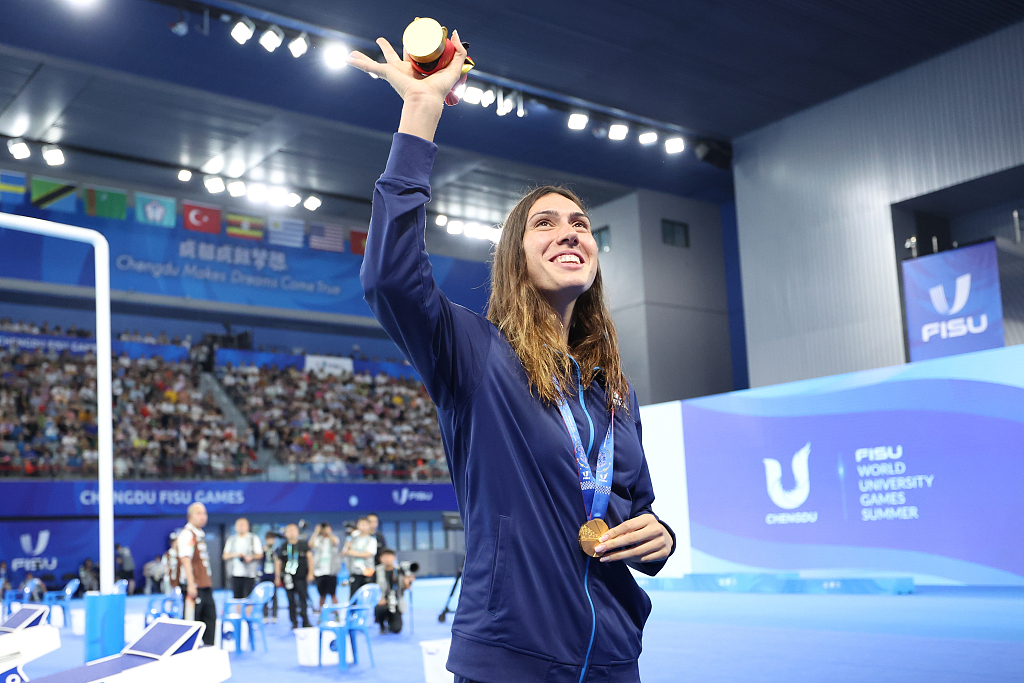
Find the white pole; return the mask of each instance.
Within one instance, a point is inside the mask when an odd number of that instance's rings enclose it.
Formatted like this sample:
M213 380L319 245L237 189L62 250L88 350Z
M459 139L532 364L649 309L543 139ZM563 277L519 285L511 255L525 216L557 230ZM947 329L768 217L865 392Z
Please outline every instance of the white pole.
M94 246L96 305L96 332L98 428L98 484L100 589L102 593L112 593L114 584L113 473L112 424L110 294L109 243L99 231L0 212L0 227L87 243Z

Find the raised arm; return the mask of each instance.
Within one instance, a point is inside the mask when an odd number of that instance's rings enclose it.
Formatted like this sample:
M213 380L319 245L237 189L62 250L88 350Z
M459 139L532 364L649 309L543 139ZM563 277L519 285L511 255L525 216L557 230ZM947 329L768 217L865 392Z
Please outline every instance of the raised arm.
M401 120L384 173L375 185L371 220L360 276L366 299L377 319L416 369L433 399L440 407L451 408L476 387L489 347L488 323L479 316L451 303L436 286L425 248L425 205L430 198L429 175L437 148L432 141L444 104L444 97L459 78L466 53L456 34L452 36L458 52L447 68L425 78L414 72L408 61L401 60L385 39L377 40L387 61L382 64L354 51L348 63L388 81L404 100Z

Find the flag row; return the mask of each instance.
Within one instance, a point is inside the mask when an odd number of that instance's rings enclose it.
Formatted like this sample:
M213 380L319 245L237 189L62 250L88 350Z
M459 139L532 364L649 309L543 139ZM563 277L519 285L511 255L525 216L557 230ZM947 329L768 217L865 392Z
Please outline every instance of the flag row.
M345 252L345 238L348 231L351 252L362 255L365 248L366 231L346 230L343 226L326 223L309 223L308 230L305 222L299 219L268 217L240 213L188 200L181 200L182 227L187 230L208 234L225 234L231 238L269 243L273 245L336 252ZM0 170L0 204L18 205L26 203L41 209L71 213L83 212L90 216L127 220L129 212L127 191L110 188L89 186L81 188L83 202L79 203L79 186L71 181L35 176L29 180L24 173ZM177 198L134 191L134 221L140 224L168 228L177 228Z

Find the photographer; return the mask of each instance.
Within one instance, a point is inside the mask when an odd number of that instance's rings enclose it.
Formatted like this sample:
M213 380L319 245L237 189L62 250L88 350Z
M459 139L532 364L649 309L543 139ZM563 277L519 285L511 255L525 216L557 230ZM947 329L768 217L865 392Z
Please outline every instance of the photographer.
M380 552L381 562L375 569L375 580L382 590L382 597L375 609L375 621L380 624L380 633L399 633L402 628L402 614L409 609L403 593L410 588L415 579L414 573L418 570L418 564L405 562L396 567L395 562L395 552L387 547Z
M337 574L340 570L339 538L334 534L329 523L324 522L317 525L309 543L313 551L314 563L314 574L319 595L319 608L321 612L328 596L333 604L337 604Z

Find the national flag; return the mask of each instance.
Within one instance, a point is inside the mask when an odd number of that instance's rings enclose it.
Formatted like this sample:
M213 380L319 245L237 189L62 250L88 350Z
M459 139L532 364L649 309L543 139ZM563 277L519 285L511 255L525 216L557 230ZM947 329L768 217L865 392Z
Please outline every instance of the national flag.
M341 226L325 224L311 224L309 235L309 248L335 252L344 252L344 230Z
M135 220L139 223L169 228L175 227L176 221L176 202L174 198L144 193L135 192Z
M227 224L226 232L229 236L257 241L262 240L265 220L261 218L248 215L228 213L226 216Z
M211 234L219 234L221 230L221 211L217 208L189 201L183 201L183 226L189 230Z
M30 200L32 205L38 208L64 212L77 212L77 186L69 181L43 177L35 176L31 179L30 192Z
M294 219L272 218L269 222L267 235L269 244L282 246L295 247L302 247L304 239L305 225L303 221Z
M20 204L24 202L26 191L26 174L17 172L0 170L0 203L9 204Z
M106 188L87 188L85 192L85 206L87 215L124 220L126 216L127 204L127 192Z
M350 249L353 254L363 255L365 252L365 247L368 233L364 231L350 231Z

